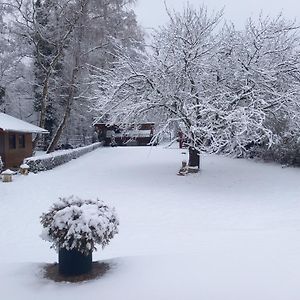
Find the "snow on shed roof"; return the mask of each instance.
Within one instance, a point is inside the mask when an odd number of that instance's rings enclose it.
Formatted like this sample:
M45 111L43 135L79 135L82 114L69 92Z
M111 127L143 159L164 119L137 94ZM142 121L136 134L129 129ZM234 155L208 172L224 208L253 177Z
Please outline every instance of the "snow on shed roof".
M48 133L48 131L44 129L21 120L6 114L2 113L0 113L0 128L4 131L22 132L27 133Z

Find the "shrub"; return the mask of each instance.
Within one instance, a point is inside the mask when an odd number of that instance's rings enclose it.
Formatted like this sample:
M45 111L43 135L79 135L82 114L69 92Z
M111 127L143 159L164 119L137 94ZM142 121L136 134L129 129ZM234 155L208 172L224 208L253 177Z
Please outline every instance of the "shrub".
M61 165L94 150L94 149L98 148L103 144L99 143L94 143L94 144L87 146L69 150L63 150L39 156L27 158L24 161L25 164L29 165L31 171L34 172L44 171L52 169L57 166Z
M69 250L73 250L74 249L86 255L97 249L95 244L100 244L104 248L118 231L119 222L115 212L114 208L110 208L98 199L96 200L85 200L72 196L65 198L61 198L58 202L53 205L47 213L42 214L41 219L41 223L44 228L42 235L43 239L52 243L51 248L58 250L63 248Z
M274 161L279 163L283 165L292 166L300 166L300 139L294 136L290 135L286 135L279 139L277 143L268 148L266 146L256 147L252 150L252 157L258 157L266 161Z

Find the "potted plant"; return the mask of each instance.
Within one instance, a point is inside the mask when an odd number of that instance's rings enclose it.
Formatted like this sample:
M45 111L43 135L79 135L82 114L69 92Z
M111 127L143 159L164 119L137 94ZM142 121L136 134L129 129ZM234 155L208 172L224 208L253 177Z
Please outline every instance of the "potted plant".
M42 235L43 239L52 243L51 247L58 251L59 259L59 273L63 275L72 276L87 273L92 270L92 251L97 250L96 245L99 244L104 248L118 231L119 222L114 209L109 207L98 199L94 200L87 199L87 200L72 196L61 199L52 206L48 212L41 215L41 223L44 228Z

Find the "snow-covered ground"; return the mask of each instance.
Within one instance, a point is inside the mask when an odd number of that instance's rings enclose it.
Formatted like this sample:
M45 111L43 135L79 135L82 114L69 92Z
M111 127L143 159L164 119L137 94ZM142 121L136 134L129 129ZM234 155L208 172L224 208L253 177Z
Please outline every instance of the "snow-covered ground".
M278 165L259 163L252 161L232 159L219 156L202 156L202 173L182 177L176 175L184 156L179 149L165 149L161 147L118 147L114 148L101 148L50 171L26 176L16 176L13 183L0 183L0 281L1 299L10 300L88 299L163 300L189 299L222 300L299 300L300 295L300 169L282 168ZM111 269L103 278L78 284L58 283L42 278L41 271L42 264L56 261L57 255L39 236L41 229L38 217L60 196L67 196L72 194L84 197L98 197L116 207L120 221L120 233L107 248L94 253L94 260L105 260L113 264Z

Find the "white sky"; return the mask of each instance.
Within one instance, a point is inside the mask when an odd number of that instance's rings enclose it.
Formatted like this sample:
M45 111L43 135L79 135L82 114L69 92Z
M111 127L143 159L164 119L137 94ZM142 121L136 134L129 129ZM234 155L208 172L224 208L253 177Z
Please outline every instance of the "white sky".
M196 8L204 3L210 11L219 10L225 7L224 16L227 20L231 20L238 28L242 27L246 19L251 16L257 16L261 11L265 15L276 16L282 11L285 17L291 19L297 18L300 21L300 0L212 0L208 1L190 0L188 2ZM146 28L156 28L160 25L164 24L168 20L164 6L164 0L138 0L135 10L139 21L142 26ZM165 0L169 8L173 8L177 10L181 10L187 2L186 0Z

